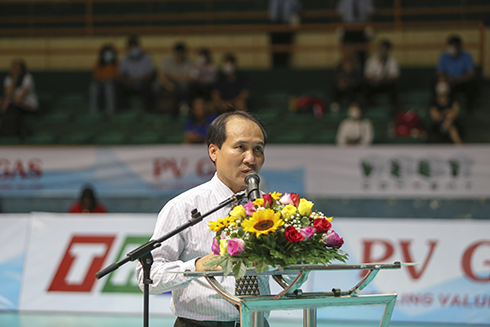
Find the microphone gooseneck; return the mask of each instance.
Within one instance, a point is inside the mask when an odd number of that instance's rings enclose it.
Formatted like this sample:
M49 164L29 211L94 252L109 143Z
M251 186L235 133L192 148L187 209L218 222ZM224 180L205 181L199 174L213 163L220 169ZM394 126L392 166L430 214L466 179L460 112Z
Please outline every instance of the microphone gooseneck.
M258 175L258 174L253 171L249 171L251 172L248 172L245 178L246 190L246 195L250 201L254 201L256 199L261 197L259 187L260 179Z

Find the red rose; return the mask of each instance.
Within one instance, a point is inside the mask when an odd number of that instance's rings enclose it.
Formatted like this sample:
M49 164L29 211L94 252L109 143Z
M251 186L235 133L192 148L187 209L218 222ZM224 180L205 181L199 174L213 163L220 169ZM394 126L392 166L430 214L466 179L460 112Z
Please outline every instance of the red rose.
M295 193L291 193L291 199L294 205L294 206L298 207L299 203L300 196L299 195Z
M295 227L292 226L288 226L285 231L285 237L289 243L294 244L292 243L298 242L304 240L304 236L299 232L297 231Z
M272 206L273 202L273 198L272 198L271 194L270 194L266 193L268 194L263 194L264 203L264 207L267 208L273 207Z
M332 227L330 222L326 219L322 218L319 218L314 220L313 225L317 233L324 233L326 232Z

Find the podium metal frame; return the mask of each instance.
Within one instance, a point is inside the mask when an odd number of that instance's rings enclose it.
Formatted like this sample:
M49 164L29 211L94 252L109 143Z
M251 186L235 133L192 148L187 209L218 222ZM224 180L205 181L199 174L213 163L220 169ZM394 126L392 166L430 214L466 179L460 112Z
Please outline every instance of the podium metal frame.
M388 327L396 302L397 294L358 295L371 282L382 269L399 269L404 266L415 265L417 263L405 263L395 262L393 263L342 264L318 265L297 265L266 271L260 274L251 270L246 272L246 276L259 276L270 275L283 289L280 293L273 295L247 296L237 296L227 291L214 277L224 275L218 271L194 272L183 272L184 276L193 277L204 277L217 292L225 299L239 308L241 327L263 327L264 317L264 311L277 310L303 309L303 327L310 327L317 326L317 309L323 307L362 306L384 305L385 309L379 327ZM367 270L366 275L354 286L346 291L335 288L328 292L302 292L299 287L306 281L311 271L323 271L325 270ZM289 283L283 275L296 275Z

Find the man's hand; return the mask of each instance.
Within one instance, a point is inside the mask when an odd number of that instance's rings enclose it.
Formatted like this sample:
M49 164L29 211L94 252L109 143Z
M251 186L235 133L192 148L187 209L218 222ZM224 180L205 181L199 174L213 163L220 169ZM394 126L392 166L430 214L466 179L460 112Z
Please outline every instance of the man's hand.
M205 263L212 260L216 259L220 256L218 256L213 253L211 253L197 260L195 264L196 270L197 271L207 271L218 270L222 270L221 266L204 266Z

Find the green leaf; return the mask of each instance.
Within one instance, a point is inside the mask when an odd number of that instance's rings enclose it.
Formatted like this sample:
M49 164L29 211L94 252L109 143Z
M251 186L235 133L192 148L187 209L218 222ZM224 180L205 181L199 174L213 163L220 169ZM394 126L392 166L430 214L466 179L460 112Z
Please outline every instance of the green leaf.
M258 263L255 267L256 272L259 273L263 272L267 270L268 270L268 264L264 261L262 261Z
M241 227L240 227L237 232L238 233L238 237L242 238L245 234L245 232L243 228Z
M238 261L233 268L233 274L236 279L241 278L245 275L246 271L246 266L242 261Z
M230 258L226 258L222 265L223 274L226 276L230 274L232 270L232 259Z
M223 262L228 258L224 257L219 257L219 258L208 261L205 264L204 262L204 266L215 267L222 265L222 261Z
M308 217L304 217L301 219L301 223L303 227L306 227L310 225L310 221Z

